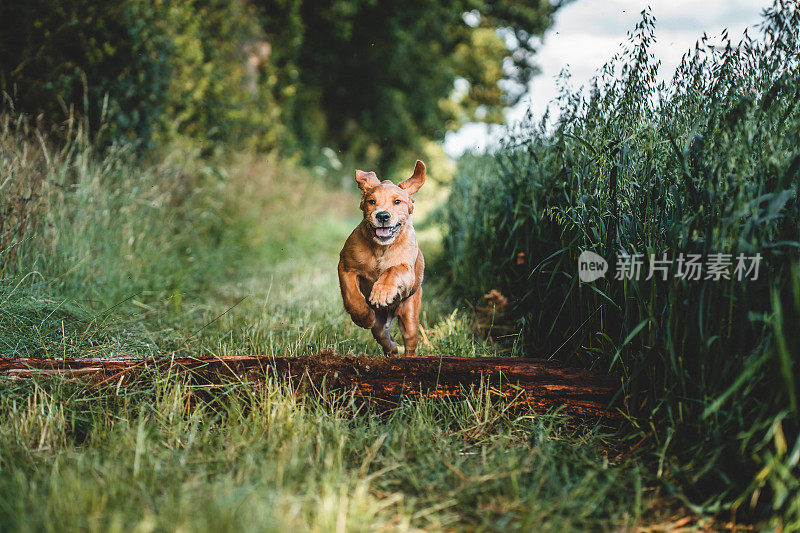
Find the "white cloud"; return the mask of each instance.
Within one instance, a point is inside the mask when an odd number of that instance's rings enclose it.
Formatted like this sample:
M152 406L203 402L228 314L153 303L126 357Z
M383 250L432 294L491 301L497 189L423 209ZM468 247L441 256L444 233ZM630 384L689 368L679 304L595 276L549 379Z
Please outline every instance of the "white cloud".
M545 36L536 59L543 72L530 83L528 96L515 107L505 111L509 124L519 121L530 108L538 118L543 114L547 105L557 94L556 76L565 68L570 69L572 86L583 86L596 74L598 69L619 50L619 46L641 18L640 14L649 4L656 19L656 41L652 51L662 62L660 76L665 79L670 78L681 58L705 32L710 36L717 35L727 27L732 38L736 38L748 27L759 24L761 11L771 4L771 0L605 0L579 0L562 8L556 16L555 23ZM455 158L469 148L482 150L502 135L502 128L490 127L484 124L468 124L457 132L448 133L444 143L444 150Z

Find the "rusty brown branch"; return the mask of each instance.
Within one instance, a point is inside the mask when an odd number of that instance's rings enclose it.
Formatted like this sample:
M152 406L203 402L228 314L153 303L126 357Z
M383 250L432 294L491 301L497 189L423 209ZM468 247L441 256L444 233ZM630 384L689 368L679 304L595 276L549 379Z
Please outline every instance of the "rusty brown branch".
M390 358L348 355L343 356L328 351L309 357L230 356L222 357L193 357L150 359L54 359L20 358L0 359L0 378L21 379L41 375L56 375L115 384L121 380L127 380L147 368L154 368L190 371L196 380L215 383L226 377L261 383L269 373L286 377L297 383L307 379L317 387L324 380L328 390L349 390L357 397L373 400L385 408L395 405L403 398L463 397L466 391L487 382L493 397L504 397L519 406L528 406L540 411L560 407L567 413L589 417L616 418L614 410L607 405L620 384L616 378L596 374L580 369L562 367L546 360L513 358L416 357Z

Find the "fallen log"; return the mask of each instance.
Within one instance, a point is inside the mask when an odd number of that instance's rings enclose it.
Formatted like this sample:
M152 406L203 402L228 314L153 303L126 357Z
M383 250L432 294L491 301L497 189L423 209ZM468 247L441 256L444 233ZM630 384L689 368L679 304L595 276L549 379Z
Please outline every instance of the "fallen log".
M324 383L326 390L347 390L357 398L369 400L384 408L392 408L404 398L461 398L470 390L486 383L492 396L505 398L516 406L527 406L539 411L562 408L565 413L588 417L617 418L609 402L619 387L618 379L578 369L562 367L554 362L538 359L490 357L411 357L391 358L348 355L344 356L327 351L313 356L295 357L243 356L207 357L174 357L139 359L129 358L88 358L66 359L16 358L0 359L0 377L18 379L40 376L62 376L118 385L129 381L138 374L148 369L189 371L195 383L218 383L227 378L263 384L266 376L288 377L296 386L304 383L319 387Z

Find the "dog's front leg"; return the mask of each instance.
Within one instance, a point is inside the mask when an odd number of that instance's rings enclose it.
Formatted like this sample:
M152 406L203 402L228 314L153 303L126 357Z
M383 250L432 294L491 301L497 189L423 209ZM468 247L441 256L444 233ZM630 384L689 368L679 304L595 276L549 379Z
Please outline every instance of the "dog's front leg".
M341 292L345 309L351 317L354 323L360 327L367 329L372 328L375 322L375 316L374 311L370 308L359 289L358 273L346 270L341 262L338 264L338 272Z
M384 307L389 305L397 299L406 297L411 291L414 284L414 271L408 264L402 264L393 266L384 271L376 281L372 288L369 300L372 305L379 307Z

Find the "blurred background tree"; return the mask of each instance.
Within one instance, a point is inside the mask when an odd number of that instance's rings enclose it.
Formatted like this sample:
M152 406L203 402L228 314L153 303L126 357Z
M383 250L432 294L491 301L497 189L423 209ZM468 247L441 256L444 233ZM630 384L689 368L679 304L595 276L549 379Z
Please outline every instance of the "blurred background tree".
M466 121L503 122L502 108L515 103L523 95L529 79L537 72L533 59L537 38L550 26L557 5L546 1L413 0L401 3L388 0L328 0L308 3L301 0L256 0L267 36L276 49L276 67L281 70L277 97L293 101L284 107L284 118L294 135L291 141L300 146L330 145L356 159L385 166L401 156L414 157L406 152L420 150L426 140L441 140L447 130L454 130Z
M503 122L502 108L515 103L525 92L528 80L537 72L533 60L537 39L550 26L557 4L544 0L413 0L401 3L384 0L103 0L34 0L0 3L0 88L10 95L17 109L47 122L62 120L74 111L85 116L92 128L108 141L122 137L150 144L184 137L211 147L224 144L300 154L307 164L316 164L327 146L341 157L385 168L401 157L409 159L467 121Z

